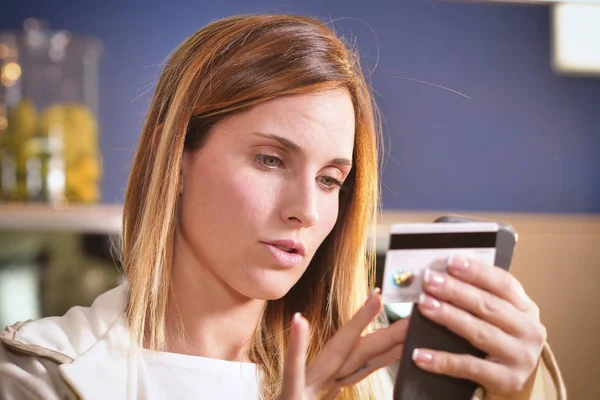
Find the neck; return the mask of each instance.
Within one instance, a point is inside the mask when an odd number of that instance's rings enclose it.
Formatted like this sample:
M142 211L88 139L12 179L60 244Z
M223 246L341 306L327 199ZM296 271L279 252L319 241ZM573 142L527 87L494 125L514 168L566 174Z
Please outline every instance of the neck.
M250 299L241 295L230 287L204 265L185 243L185 239L176 234L176 242L173 255L172 276L173 293L169 300L166 319L167 337L167 351L172 352L226 360L249 361L247 354L266 303L264 300ZM182 327L185 334L180 334Z

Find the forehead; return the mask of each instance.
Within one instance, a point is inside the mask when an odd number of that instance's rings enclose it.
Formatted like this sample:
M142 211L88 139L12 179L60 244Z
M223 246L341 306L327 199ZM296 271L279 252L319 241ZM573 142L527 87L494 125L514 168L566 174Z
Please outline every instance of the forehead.
M302 148L307 148L312 151L321 150L336 150L346 157L351 157L354 142L355 120L354 109L350 95L346 89L337 89L328 91L283 97L262 103L243 113L235 115L223 121L222 128L232 128L230 140L243 140L242 136L250 132L257 132L278 135L290 140Z
M305 124L317 128L335 127L347 130L354 127L354 111L351 99L349 94L346 90L338 89L329 91L292 96L283 97L266 102L255 107L253 111L257 114L263 114L270 111L273 112L271 120L277 123Z

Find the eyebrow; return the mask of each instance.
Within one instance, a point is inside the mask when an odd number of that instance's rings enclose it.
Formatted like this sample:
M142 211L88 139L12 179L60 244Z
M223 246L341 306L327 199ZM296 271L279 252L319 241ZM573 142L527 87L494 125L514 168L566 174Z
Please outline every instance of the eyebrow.
M286 138L274 134L255 132L252 134L259 136L277 141L283 146L290 151L294 152L298 152L302 149L297 144L290 140ZM351 167L353 164L351 160L346 158L335 158L331 160L330 159L329 164L343 165Z

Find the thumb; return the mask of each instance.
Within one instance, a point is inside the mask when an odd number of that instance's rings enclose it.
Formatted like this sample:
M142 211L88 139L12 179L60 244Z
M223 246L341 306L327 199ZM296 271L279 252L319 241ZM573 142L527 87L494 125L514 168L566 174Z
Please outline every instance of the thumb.
M283 377L283 384L279 400L304 400L305 384L306 356L306 352L308 344L309 326L308 321L302 317L300 313L296 313L292 319L291 326L291 333L286 353Z

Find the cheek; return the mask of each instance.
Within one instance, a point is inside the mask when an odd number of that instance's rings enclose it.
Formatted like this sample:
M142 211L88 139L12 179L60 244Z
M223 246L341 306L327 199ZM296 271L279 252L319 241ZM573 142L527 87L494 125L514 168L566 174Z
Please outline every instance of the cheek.
M247 167L242 166L233 173L219 181L214 191L212 206L219 210L218 220L222 230L227 231L227 235L236 236L241 240L261 231L271 224L273 218L276 214L276 199L280 198L280 192L281 182L273 177Z
M236 207L235 213L241 213L245 220L260 220L265 218L270 214L274 205L274 201L277 197L277 184L276 180L262 178L252 171L239 171L234 178L229 181L225 191L229 193L231 197L229 201L231 207Z
M320 208L319 214L320 216L320 225L322 230L320 240L323 241L327 235L331 232L337 220L339 209L339 202L337 197L333 196L332 195L332 199L326 199L331 201L325 201L323 205Z

